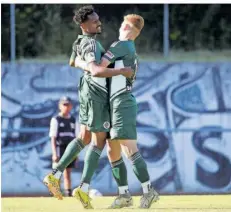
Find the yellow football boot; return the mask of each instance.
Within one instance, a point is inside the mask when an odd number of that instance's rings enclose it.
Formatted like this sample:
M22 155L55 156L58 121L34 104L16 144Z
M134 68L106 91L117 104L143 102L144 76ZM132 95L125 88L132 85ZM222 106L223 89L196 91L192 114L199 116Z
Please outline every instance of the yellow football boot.
M54 177L54 175L50 173L51 174L49 174L44 178L43 183L47 186L49 191L50 191L51 195L52 193L54 197L60 200L64 199L63 198L62 194L60 190L60 180Z
M80 201L85 209L93 209L93 208L90 201L91 201L91 199L88 194L89 193L86 193L79 188L81 187L78 187L74 189L72 193L72 196L79 200L80 200Z

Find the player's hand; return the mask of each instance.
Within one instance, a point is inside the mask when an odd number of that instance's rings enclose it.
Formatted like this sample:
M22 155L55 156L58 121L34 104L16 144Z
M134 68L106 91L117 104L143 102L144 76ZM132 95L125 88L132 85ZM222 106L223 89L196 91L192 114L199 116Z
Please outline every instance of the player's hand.
M79 68L85 71L89 71L88 63L87 62L82 60L80 57L76 57L75 60L75 67L78 68Z
M58 162L59 161L59 157L56 155L52 155L52 161L54 162Z
M80 68L81 68L79 64L81 63L81 58L80 57L76 57L75 60L75 67Z
M126 77L127 78L131 78L133 75L133 71L130 67L126 67L121 69L122 71L122 75Z

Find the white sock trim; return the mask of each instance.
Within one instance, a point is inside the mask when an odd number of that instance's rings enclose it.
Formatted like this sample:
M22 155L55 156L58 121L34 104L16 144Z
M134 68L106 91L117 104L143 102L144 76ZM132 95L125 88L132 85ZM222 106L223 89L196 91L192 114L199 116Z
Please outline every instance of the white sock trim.
M58 170L57 170L55 174L54 175L55 178L60 179L62 175L62 172Z
M129 193L128 185L126 186L122 186L118 187L119 191L119 194L125 194Z
M83 183L80 187L81 190L86 193L89 193L89 184L85 183Z
M148 182L141 183L143 191L143 193L148 193L151 187L151 182L150 181L146 181Z

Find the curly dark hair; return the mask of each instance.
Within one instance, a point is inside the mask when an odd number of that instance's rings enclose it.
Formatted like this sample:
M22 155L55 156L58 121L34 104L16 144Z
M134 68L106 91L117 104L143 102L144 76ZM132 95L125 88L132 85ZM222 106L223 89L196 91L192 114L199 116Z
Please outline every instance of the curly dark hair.
M90 14L94 13L94 9L92 5L86 5L75 11L75 14L73 18L74 22L79 25L79 24L83 23L88 19L88 15L92 15Z

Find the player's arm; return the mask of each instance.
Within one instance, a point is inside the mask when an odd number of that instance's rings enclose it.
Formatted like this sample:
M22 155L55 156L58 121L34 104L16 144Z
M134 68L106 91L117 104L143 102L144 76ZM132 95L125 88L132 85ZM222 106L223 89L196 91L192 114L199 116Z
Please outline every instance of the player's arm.
M77 57L78 59L77 52L77 47L75 41L72 47L72 53L69 61L69 65L73 67L79 68L85 71L89 71L85 69L87 68L87 64L83 61L84 62L80 61L77 63L76 62Z
M54 162L58 162L58 158L59 159L57 154L56 147L56 137L51 137L51 141L52 155L52 161Z
M75 67L81 68L82 69L91 73L92 76L97 77L102 77L104 78L111 77L119 75L130 76L132 72L132 71L129 67L125 68L114 69L112 68L107 68L107 66L111 63L108 63L108 65L102 64L104 65L100 64L100 65L94 62L92 62L88 63L84 61L79 58L76 58L75 63Z
M75 52L72 52L69 62L69 65L73 67L75 67L75 59L77 55Z
M71 56L69 60L69 65L73 67L75 67L75 59L77 56L77 51L75 42L74 41L72 48L72 52Z
M52 161L54 162L58 162L58 158L59 159L57 154L56 141L57 134L58 130L58 123L56 119L54 118L52 118L50 124L50 130L49 135L51 139L51 143L52 155Z
M111 77L119 75L123 75L127 77L128 77L132 76L133 72L132 69L128 68L121 68L117 69L107 68L107 66L113 62L107 59L108 58L103 58L100 65L95 62L96 61L95 56L92 51L88 51L86 54L85 61L84 61L79 58L76 59L75 64L76 66L80 68L88 71L95 77ZM105 56L107 54L106 52Z
M76 55L74 59L74 67L79 68L85 71L90 71L88 67L88 64L92 62L96 61L95 53L96 49L96 41L94 40L87 41L80 44L82 45L80 46L81 50L81 55L78 55L77 57L77 48L75 45L76 49Z
M90 72L90 68L86 62L82 60L80 59L82 58L76 58L75 65L75 66ZM109 66L112 62L107 59L108 58L102 57L101 60L100 65L95 64L97 65L96 66L104 67L105 68Z
M126 45L123 44L125 43L118 41L113 43L112 43L110 47L107 51L103 56L101 59L101 65L104 66L108 66L110 64L115 62L118 58L122 58L128 54L128 50Z
M105 67L100 64L101 65L99 65L94 62L89 64L88 64L90 72L91 72L92 76L99 77L111 77L119 75L130 75L131 72L132 74L132 69L128 67L116 69L111 68L107 68L105 65Z
M80 57L76 57L74 63L74 67L79 68L85 71L90 72L88 65L88 63L87 62L82 60Z
M114 42L116 43L113 43L106 53L105 53L101 59L100 67L108 67L110 64L115 62L117 58L123 58L127 53L126 48L122 48L124 47L118 42ZM121 74L128 78L131 77L133 75L133 71L132 69L128 70L130 71L124 72Z

